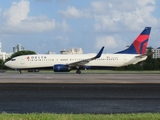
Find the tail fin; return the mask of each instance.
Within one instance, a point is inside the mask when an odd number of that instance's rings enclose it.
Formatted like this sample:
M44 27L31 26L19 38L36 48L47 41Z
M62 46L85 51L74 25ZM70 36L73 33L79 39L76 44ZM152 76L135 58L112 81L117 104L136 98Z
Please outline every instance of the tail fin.
M145 54L146 52L146 48L148 44L149 37L150 35L151 27L146 27L141 33L129 47L130 48L125 49L127 50L120 51L114 54Z

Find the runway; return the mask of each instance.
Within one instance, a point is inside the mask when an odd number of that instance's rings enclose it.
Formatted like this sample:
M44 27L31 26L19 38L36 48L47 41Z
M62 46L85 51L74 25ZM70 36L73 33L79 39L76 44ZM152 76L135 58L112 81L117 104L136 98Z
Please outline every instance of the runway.
M4 73L0 75L0 112L15 113L40 113L44 112L51 113L71 113L75 114L84 113L102 114L123 113L131 113L160 112L160 93L159 74L97 74L83 74L79 75L73 74L29 74L30 73L22 74L12 74Z
M14 73L0 73L0 83L64 83L72 83L91 84L98 84L102 83L106 84L108 83L121 84L144 84L148 83L155 84L159 83L160 85L160 74L60 74L50 74L32 73L26 73L22 74Z

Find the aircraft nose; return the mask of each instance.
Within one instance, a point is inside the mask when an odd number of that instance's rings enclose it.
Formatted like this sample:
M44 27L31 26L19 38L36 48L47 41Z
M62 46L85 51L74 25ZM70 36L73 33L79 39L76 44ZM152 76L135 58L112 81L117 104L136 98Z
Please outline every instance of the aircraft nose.
M4 65L8 67L9 67L9 61L4 64Z

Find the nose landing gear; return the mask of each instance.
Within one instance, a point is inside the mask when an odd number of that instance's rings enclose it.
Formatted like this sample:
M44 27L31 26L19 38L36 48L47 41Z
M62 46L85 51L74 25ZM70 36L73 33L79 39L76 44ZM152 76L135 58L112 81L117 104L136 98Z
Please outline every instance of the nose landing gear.
M22 74L22 71L20 70L18 70L19 74Z

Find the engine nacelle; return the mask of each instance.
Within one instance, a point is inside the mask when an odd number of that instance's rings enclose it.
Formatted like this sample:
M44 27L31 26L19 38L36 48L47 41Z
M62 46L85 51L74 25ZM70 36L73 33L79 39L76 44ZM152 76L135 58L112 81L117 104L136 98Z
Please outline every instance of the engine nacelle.
M53 66L53 68L54 72L69 72L70 71L68 66L63 64L57 64Z

